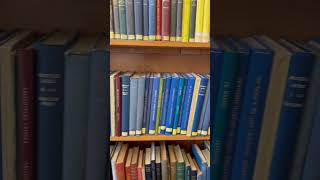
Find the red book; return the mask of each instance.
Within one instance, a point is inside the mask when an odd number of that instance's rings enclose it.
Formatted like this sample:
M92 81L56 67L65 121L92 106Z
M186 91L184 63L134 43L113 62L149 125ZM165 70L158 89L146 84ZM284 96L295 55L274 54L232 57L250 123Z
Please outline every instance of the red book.
M156 3L157 1L156 8L157 6L156 13L156 40L161 40L161 23L162 15L161 17L162 9L162 0L157 0Z
M161 21L162 23L161 30L162 40L167 41L169 40L170 34L170 17L171 1L169 0L162 0L162 11L161 15L162 19Z
M35 116L35 91L34 87L35 77L35 62L33 50L28 48L17 50L16 57L16 64L17 72L16 76L17 82L17 131L17 155L18 161L17 174L19 180L35 180Z
M133 150L131 164L131 180L138 180L138 176L137 172L138 162L139 151L139 147L134 147Z
M125 145L122 145L119 155L116 162L116 175L117 173L118 180L126 180L125 165L125 161L127 157L128 144L123 144Z
M133 148L130 148L128 153L125 166L126 174L126 180L131 180L131 163L133 152Z
M115 78L116 80L116 118L115 131L115 135L117 136L121 136L121 87L120 74L117 74Z
M139 152L138 165L137 170L137 174L138 180L143 180L143 170L142 172L144 161L143 162L144 158L143 150L140 150Z

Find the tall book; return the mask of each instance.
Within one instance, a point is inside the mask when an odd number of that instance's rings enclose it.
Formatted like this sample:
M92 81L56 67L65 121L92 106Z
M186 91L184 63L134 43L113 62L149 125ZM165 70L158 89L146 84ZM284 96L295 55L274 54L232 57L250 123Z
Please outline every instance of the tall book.
M120 24L119 13L119 9L118 0L112 0L113 13L114 33L114 38L116 39L120 39Z
M110 80L109 78L110 84L110 124L111 136L116 136L116 78L115 78L120 72L116 71L118 72L115 72L110 75Z
M195 42L202 42L203 25L204 13L204 6L205 0L197 0L196 18L195 33Z
M180 41L178 42L182 41L182 20L183 4L183 0L177 0L177 15L176 30L176 41Z
M131 180L131 164L133 153L133 148L130 148L128 152L128 154L125 160L125 179L127 180Z
M155 74L154 75L152 89L151 104L150 115L149 132L148 134L153 135L157 134L156 133L156 123L158 107L158 101L160 82L160 73L157 73Z
M175 73L171 75L173 76L172 77L170 91L168 102L167 112L166 117L166 129L165 134L172 134L173 129L173 125L174 115L176 104L178 92L179 80L180 79L178 75Z
M117 179L122 180L122 179L126 179L125 168L125 163L128 155L128 151L129 147L128 144L122 144L121 149L119 153L118 157L116 161L116 171Z
M177 93L177 97L175 98L177 98L176 102L174 115L173 126L172 135L176 135L177 133L179 118L180 118L181 104L183 96L183 92L185 84L185 80L184 76L180 75L178 76L180 76L178 88Z
M207 168L206 175L207 179L210 179L210 153L208 149L204 149L203 151L202 149L202 154L203 154L207 162Z
M109 26L110 30L110 39L114 39L114 22L113 24L114 20L113 13L112 0L110 0L110 5L109 9L110 15L109 13L110 17L110 26L109 24L110 28Z
M129 40L134 40L135 38L135 25L134 8L134 4L133 0L126 0L126 20L127 32L127 36Z
M149 134L150 122L151 118L151 114L152 100L152 93L153 83L155 76L154 78L154 73L152 73L151 72L149 81L149 85L148 92L149 90L148 97L147 105L146 114L146 120L145 125L146 129L145 133L148 134Z
M161 21L161 32L162 40L164 41L168 41L170 38L170 23L171 7L171 1L169 0L162 0L162 4Z
M137 109L137 115L136 120L137 118L136 125L136 135L140 135L142 134L142 130L143 116L144 104L145 92L145 88L146 74L142 74L139 78L138 80L137 99L137 105L136 103Z
M191 171L190 178L188 179L193 180L197 180L197 168L195 164L196 164L189 153L187 153L187 157L190 164L190 167Z
M205 0L204 5L204 14L202 33L202 42L209 42L210 38L210 0Z
M209 134L210 118L210 109L211 111L210 105L210 101L209 99L206 104L205 103L203 108L206 110L204 110L205 112L203 120L202 129L201 127L200 135L205 136L207 136ZM208 97L210 99L210 94L209 92Z
M85 171L84 171L86 164L86 152L88 129L87 131L89 114L89 96L90 78L89 80L91 57L91 51L95 46L98 37L81 37L73 47L65 53L65 75L64 96L65 94L64 103L63 133L62 160L62 179L80 180L85 178Z
M177 171L176 165L177 163L176 158L174 150L174 146L172 145L168 145L169 158L170 168L170 180L176 180L177 178L176 179Z
M143 38L143 0L134 0L134 18L135 26L134 24L135 30L135 36L136 40L142 40Z
M174 151L176 158L176 179L179 180L184 180L185 176L185 162L179 145L175 145L174 147Z
M116 88L115 94L115 98L116 100L115 105L116 117L115 134L117 136L121 136L121 105L122 107L121 99L122 101L121 95L122 91L121 84L121 80L120 73L116 75L115 76L115 90Z
M265 36L261 36L263 37L259 37L259 40L274 50L274 60L271 72L270 83L269 88L271 89L267 95L266 105L263 117L263 121L261 131L256 160L253 179L268 179L270 171L271 163L273 154L274 144L276 138L276 134L279 122L279 118L281 110L288 73L290 66L292 55L292 53L288 52L285 48L276 42ZM272 89L277 89L277 91L273 91Z
M156 0L149 0L149 40L153 41L156 40Z
M182 148L181 152L183 157L184 163L185 161L184 174L184 179L186 180L190 180L191 178L191 166L187 156L187 154Z
M155 142L152 142L151 145L151 175L153 180L156 179L156 149Z
M149 40L149 0L142 0L143 2L143 40Z
M289 171L292 163L293 149L295 145L297 136L297 131L299 130L302 118L302 114L305 108L305 101L310 83L311 75L313 69L314 59L313 53L307 50L302 47L288 41L281 39L280 41L281 45L285 46L287 50L293 54L291 59L289 71L288 72L286 85L284 93L277 131L275 143L273 151L273 155L269 177L271 180L276 179L288 179L289 174L283 171Z
M138 83L140 75L137 73L130 77L130 100L129 107L130 105L129 118L129 134L130 136L134 136L136 133L136 124L138 119L137 118L137 108L138 90Z
M156 146L156 162L155 160L156 168L156 180L161 180L161 153L160 146Z
M121 75L121 114L121 135L124 136L128 136L129 128L129 121L130 103L130 78L132 75L133 74L129 72Z
M121 39L127 39L128 37L127 30L126 13L127 13L126 10L126 0L118 0L119 17L120 36Z
M182 118L184 111L183 112L183 107L185 100L186 93L187 91L187 87L188 77L185 73L183 76L185 83L184 81L184 86L182 92L182 98L180 106L179 116L178 120L177 129L177 134L180 134L181 132L181 126Z
M177 14L177 0L171 0L171 7L170 12L171 10L170 21L170 41L176 41L176 30Z
M122 142L120 142L116 144L116 147L114 152L111 158L112 175L113 180L114 179L118 179L116 168L116 162L121 150L122 144Z
M268 48L264 46L253 38L248 38L243 40L250 47L251 51L247 74L246 84L245 86L242 105L243 109L241 110L237 133L236 145L235 150L231 180L240 179L251 179L253 175L253 171L255 163L258 142L264 110L267 92L268 91L269 79L273 61L273 51ZM244 173L241 172L248 172Z
M148 180L154 180L152 179L151 164L151 150L150 148L146 148L145 153L145 160L144 164L145 168L144 167L145 171L145 179Z
M198 19L196 19L197 15L197 1L199 0L191 0L190 5L190 10L188 10L190 14L189 17L190 23L188 29L189 27L189 36L188 38L189 42L195 42L195 36L196 28L196 24L199 22L195 21Z
M182 42L187 42L189 41L190 25L190 12L191 4L191 0L183 0L182 17Z
M169 173L168 170L168 155L165 143L166 142L162 141L160 142L161 158L161 179L163 180L167 180L169 178L168 173Z
M162 0L156 0L156 40L161 40L161 30L162 20L161 22L162 16Z
M162 107L161 111L160 124L160 134L165 134L166 128L166 117L168 106L169 97L170 93L171 83L172 77L168 74L164 74L164 81L163 94L163 98L161 107Z
M146 134L146 123L148 118L149 118L147 113L148 109L149 93L150 76L150 74L147 74L146 77L145 82L144 99L143 112L142 129L142 134Z
M202 180L203 178L203 173L200 168L195 159L193 159L194 164L197 170L196 179L198 180Z
M139 157L138 161L137 174L137 179L139 180L143 180L143 169L144 159L144 155L143 150L140 150L139 153L138 157Z
M67 34L56 32L35 45L37 64L37 68L36 72L38 77L37 86L37 121L38 119L37 128L37 179L46 179L51 180L56 179L60 179L62 175L61 169L62 163L62 141L64 106L64 78L65 62L64 53L71 45L75 39L75 34Z
M208 165L206 160L199 147L197 144L192 144L192 152L195 158L196 162L196 163L199 167L201 171L201 174L202 180L206 180L207 178L207 171L206 173Z
M133 153L131 163L131 179L133 180L137 180L138 178L138 164L139 152L139 148L138 146L133 148Z
M203 107L201 111L201 115L199 120L198 129L197 131L200 136L203 125L206 112L208 102L210 101L210 83L209 81L206 89L205 98L203 102ZM209 80L210 82L210 79Z
M159 85L158 99L156 120L155 134L160 134L160 121L162 108L163 96L163 90L164 78L162 73L161 75Z

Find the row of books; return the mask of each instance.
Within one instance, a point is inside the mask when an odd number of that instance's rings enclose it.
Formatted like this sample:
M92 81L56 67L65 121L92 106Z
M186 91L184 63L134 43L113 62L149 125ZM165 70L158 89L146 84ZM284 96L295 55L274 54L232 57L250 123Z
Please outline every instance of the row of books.
M110 146L110 151L112 174L113 180L128 180L132 179L143 180L169 180L167 179L176 180L210 180L210 142L204 142L205 147L201 150L198 144L192 144L192 153L187 152L177 144L170 144L168 145L163 141L156 145L156 142L152 142L150 147L142 148L138 146L130 147L130 145L121 142Z
M146 134L151 135L163 134L170 135L176 135L180 134L189 136L208 135L210 120L210 75L191 73L182 74L174 73L149 73L115 72L110 75L110 80L111 132L111 136L128 136L142 135Z
M210 0L110 0L110 39L148 40L178 41L187 42L209 42L210 36Z
M109 64L105 41L106 37L101 35L82 36L72 33L53 32L46 34L41 34L34 32L20 30L22 31L0 31L0 57L1 91L0 148L0 180L30 179L47 180L82 180L87 179L104 180L106 172L106 149L105 144L107 133L108 106L107 93L108 81L107 77Z
M320 176L317 168L320 163L319 155L315 153L320 151L318 140L320 129L320 119L319 115L320 109L320 39L313 40L307 43L299 42L286 39L274 40L266 36L256 36L241 39L233 38L216 39L211 45L211 71L214 81L211 82L213 102L212 113L213 128L212 135L214 144L213 169L213 179L250 180L281 180L286 179L297 180L301 178L305 180Z

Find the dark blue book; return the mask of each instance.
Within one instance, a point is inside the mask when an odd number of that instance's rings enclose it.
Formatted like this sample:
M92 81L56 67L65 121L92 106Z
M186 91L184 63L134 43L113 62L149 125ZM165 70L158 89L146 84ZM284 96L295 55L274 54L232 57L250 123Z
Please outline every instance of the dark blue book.
M143 0L134 0L134 13L135 29L135 34L136 40L142 40L143 38L143 17L144 19L143 14Z
M207 167L208 167L206 159L202 153L202 152L197 144L192 144L192 152L199 167L201 172L202 172L201 180L207 180Z
M183 107L185 99L187 87L187 83L188 77L184 74L183 73L184 82L185 80L182 92L182 98L180 106L179 116L177 127L177 134L180 134L181 132L181 124L183 111Z
M158 73L154 74L152 89L151 104L150 114L150 118L149 129L148 134L153 135L157 134L156 133L156 121L157 109L159 93L160 77L160 73Z
M156 33L156 0L150 0L148 1L149 3L149 7L148 11L149 15L149 40L155 40L156 38L155 39Z
M185 80L184 76L180 75L179 74L180 79L179 80L178 92L177 97L175 110L174 114L173 129L172 134L174 135L178 134L178 123L180 115L181 109L182 109L181 106L182 106L181 104L183 96L183 92L185 85Z
M165 134L171 135L172 133L173 127L174 115L176 104L178 92L179 84L179 77L175 72L172 76L170 91L168 102L168 104L166 116L166 129Z
M52 180L61 179L62 175L62 141L64 105L64 79L65 61L64 54L69 48L75 40L75 34L65 34L57 32L45 38L34 46L36 52L37 64L36 70L38 75L37 88L37 167L38 165L37 174L37 179L41 179Z
M146 134L149 134L150 120L151 114L151 110L152 94L152 90L154 78L154 74L153 73L151 74L150 75L149 85L148 92L149 90L148 95L147 109L146 120Z
M164 77L164 81L163 96L162 94L163 99L161 107L161 111L160 128L160 134L165 134L166 128L166 117L169 97L170 93L171 83L172 78L170 74L165 74Z
M206 105L207 107L208 102L210 99L209 100L210 88L210 83L209 81L206 89L206 91L205 96L202 109L201 112L201 114L198 126L198 135L201 135L201 131L203 126L204 118L206 110ZM208 74L209 80L210 82L210 78Z
M246 83L244 88L243 101L241 104L242 108L240 115L239 123L237 133L236 145L234 154L232 174L231 180L236 180L240 179L247 180L252 179L256 156L259 137L266 99L266 95L268 90L270 74L273 61L273 51L264 46L253 38L248 38L243 40L250 48L250 56Z
M148 119L147 115L148 107L149 89L150 79L150 74L147 74L145 78L145 82L144 99L143 111L142 128L142 134L146 134L147 130L146 132L146 127L147 117Z
M314 61L314 55L308 50L307 50L283 39L279 41L292 55L289 67L285 91L283 99L277 132L276 139L274 146L269 178L271 180L288 179L289 175L290 168L293 161L293 150L296 142L297 136L300 126L303 112L305 108L305 100L307 95L307 91L310 84L311 75L313 67Z
M204 109L205 109L204 117L204 121L201 129L200 135L205 136L209 133L208 132L210 121L210 101L208 100L203 108ZM208 95L208 98L210 98L210 92Z
M149 40L149 0L143 0L143 40Z
M129 73L125 73L120 76L121 80L121 102L121 135L124 136L128 136L129 128L129 121L130 103L130 78L132 75L132 73L128 72Z

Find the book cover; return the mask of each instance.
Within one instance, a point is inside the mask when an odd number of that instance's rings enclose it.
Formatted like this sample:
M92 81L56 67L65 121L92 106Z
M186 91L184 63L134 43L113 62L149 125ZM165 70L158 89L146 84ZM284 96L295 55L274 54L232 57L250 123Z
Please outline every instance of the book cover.
M162 5L161 22L161 30L162 40L164 41L168 41L170 38L170 25L171 5L171 1L169 0L162 0Z
M148 107L149 91L150 78L150 74L147 74L146 77L145 82L144 99L143 113L142 130L142 134L146 134L147 130L146 132L146 123L148 118L147 115Z
M207 178L206 174L208 164L207 166L207 162L208 163L206 160L199 147L197 144L192 144L192 152L195 158L196 162L197 166L198 165L201 172L201 174L202 180L206 180Z
M121 147L121 149L119 153L118 157L116 161L116 174L117 179L122 180L126 179L125 164L126 159L128 154L128 150L129 148L128 144L123 144Z
M150 114L149 132L148 134L153 135L157 134L156 133L156 123L157 113L158 107L157 109L159 96L160 77L160 73L156 73L158 74L154 74L152 89L151 103Z
M143 0L143 40L149 40L149 0Z
M143 74L139 77L138 81L138 85L137 102L136 107L137 105L137 114L136 131L136 135L140 135L142 134L142 130L143 116L145 93L145 88L146 76L147 75Z
M180 79L178 75L175 72L172 76L170 91L168 102L167 112L166 117L166 129L165 134L171 135L173 130L173 125L174 115L176 104L178 91L179 79Z
M206 178L209 179L210 179L210 153L208 149L204 149L203 151L202 149L202 154L203 154L207 162L207 163Z
M149 40L153 41L156 40L156 0L149 0Z
M185 162L179 145L175 145L174 148L174 150L176 158L176 179L179 180L184 180L185 176Z
M130 148L128 152L128 154L125 160L125 179L127 180L131 180L131 175L132 177L131 172L131 164L133 153L133 148Z
M203 30L202 35L202 42L209 42L210 38L210 0L205 0L204 5L204 14L203 25L202 32Z
M129 117L129 134L130 136L134 136L136 133L136 124L138 119L137 118L137 108L138 90L138 82L140 75L138 74L134 74L134 75L130 77L130 103L129 108L130 106Z
M195 36L197 23L200 23L196 21L197 19L196 20L197 15L197 11L198 7L197 6L198 2L197 1L199 0L191 0L190 4L190 8L189 13L190 13L189 18L190 22L189 27L189 38L188 36L189 42L195 42L195 37L197 36Z
M134 40L135 38L135 26L134 9L134 4L133 0L126 0L126 20L127 32L127 36L129 40Z
M162 23L161 18L162 20L162 0L156 0L156 40L161 40L161 29L162 31L161 27Z
M171 12L170 19L170 41L176 41L176 30L177 14L177 0L171 0L171 5L170 14Z
M169 178L168 173L168 156L166 146L164 141L162 141L160 142L161 158L161 179L163 180L167 180Z
M122 39L128 39L127 33L127 29L126 14L127 13L126 10L126 0L118 0L119 17L120 37Z
M183 0L182 18L182 42L187 42L189 41L190 25L190 12L191 4L191 0Z
M176 166L177 162L176 164L176 157L174 151L174 146L172 145L168 145L169 158L170 166L170 180L176 180L177 169Z
M125 73L120 76L121 80L121 135L124 136L128 136L129 130L129 121L130 103L130 78L132 75L132 73Z
M115 134L117 136L121 136L121 105L122 107L121 99L122 101L121 95L122 91L121 84L121 80L120 73L115 76L116 92L115 91L116 97L116 104L115 102L116 106L115 105L116 109L116 117Z
M151 75L150 73L149 88L148 98L147 107L146 122L146 134L149 134L150 122L151 118L151 114L152 100L152 93L153 83L155 76L154 78L154 73L152 73Z
M163 101L163 89L164 79L163 74L161 74L159 86L158 99L157 109L156 122L155 134L160 134L160 119L162 108L161 106Z
M197 173L195 178L198 180L202 180L203 176L203 173L200 168L195 159L193 159L195 167L196 167L197 171Z
M182 98L180 106L179 117L177 128L177 134L180 134L181 132L181 128L182 116L184 112L183 111L183 107L185 100L186 93L187 87L187 82L188 78L186 74L184 74L183 77L185 82L184 83L182 94Z
M208 100L206 104L203 108L205 108L205 111L203 123L201 130L200 135L205 136L209 135L208 134L210 123L210 100ZM210 99L210 94L209 92L208 98Z
M204 6L205 0L197 0L196 15L195 33L195 42L202 42L203 25L204 13Z
M114 35L115 39L120 39L120 24L119 13L119 9L118 0L112 0L113 14L114 31Z
M167 74L165 74L164 77L164 82L163 95L163 99L161 107L162 107L161 112L160 129L160 134L165 134L166 128L166 118L168 106L169 97L170 93L171 83L172 78L171 75Z
M185 78L181 75L179 75L179 83L178 87L177 96L176 104L174 115L173 126L172 135L177 135L177 131L179 118L181 106L182 97L183 93L183 91L185 84Z
M204 119L206 112L207 105L210 97L209 98L210 92L210 77L209 80L206 90L205 97L203 103L203 107L201 111L200 119L199 120L198 128L197 132L199 136L201 133L204 121Z
M135 26L134 24L135 30L135 36L136 40L142 40L143 38L143 17L144 19L143 14L143 0L134 0L134 18Z
M183 4L183 0L177 0L177 15L176 30L176 41L180 41L178 42L182 41L182 18Z

